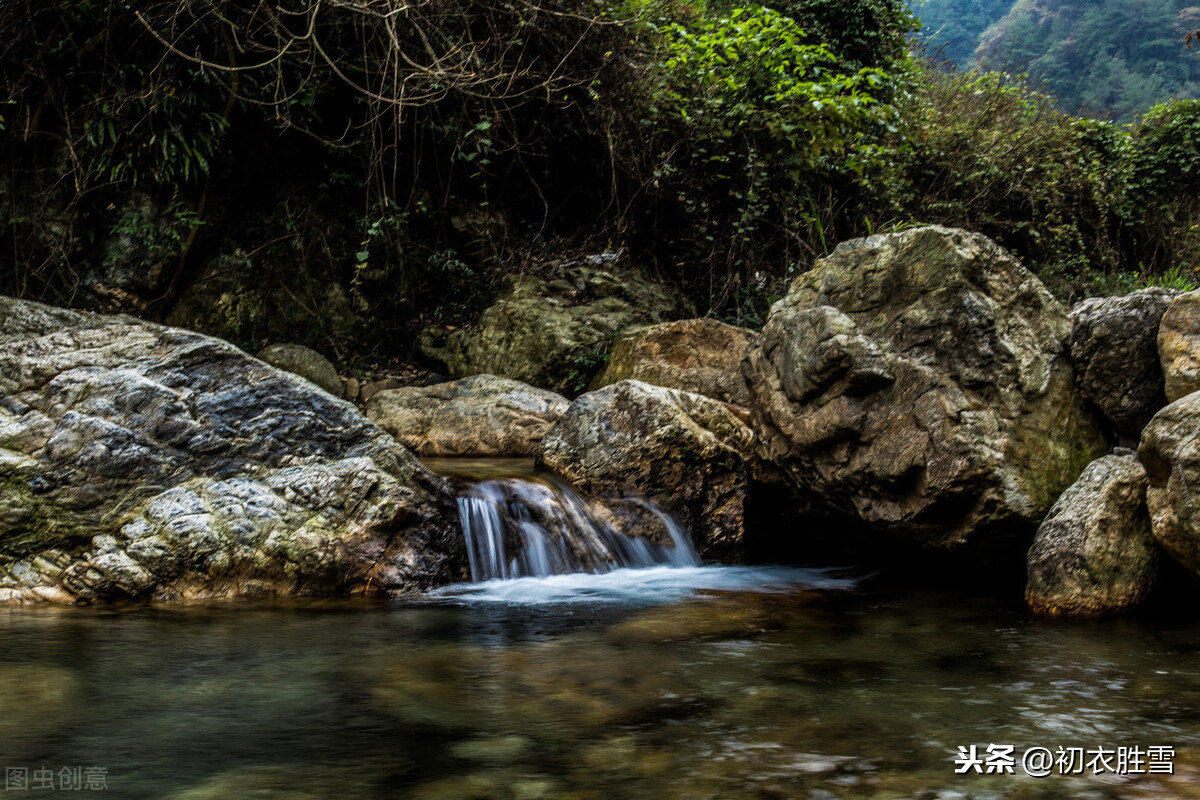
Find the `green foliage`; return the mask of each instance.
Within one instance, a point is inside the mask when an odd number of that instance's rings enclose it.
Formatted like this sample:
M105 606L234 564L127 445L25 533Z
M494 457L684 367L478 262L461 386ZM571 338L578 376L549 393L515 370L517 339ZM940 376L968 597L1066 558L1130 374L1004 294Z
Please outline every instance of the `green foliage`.
M609 353L608 349L611 344L611 338L606 340L574 357L569 364L565 380L565 385L569 394L576 395L585 392L592 381L607 365L609 358Z
M919 83L922 89L907 108L911 149L878 184L888 186L896 216L978 229L999 241L1039 271L1056 292L1068 296L1102 291L1123 283L1142 285L1198 264L1200 207L1188 180L1200 167L1200 140L1195 103L1174 103L1157 107L1130 131L1115 124L1061 113L1052 98L1002 74L959 74L927 70Z
M1200 100L1166 102L1154 107L1132 128L1132 166L1131 185L1137 203L1148 203L1163 207L1178 201L1197 197L1196 187L1200 179Z
M656 27L660 49L644 127L649 133L644 157L651 166L648 190L659 216L651 223L658 241L684 269L684 278L709 293L700 300L718 308L731 298L730 287L771 262L787 259L798 221L805 219L812 198L834 185L848 190L882 153L881 140L898 123L894 107L880 100L894 91L894 79L878 68L845 69L828 45L809 41L797 22L767 7L736 7L720 18L663 23Z
M924 221L974 228L1001 240L1067 294L1147 281L1186 284L1200 258L1196 195L1200 114L1193 101L1162 105L1128 128L1064 114L1050 96L1002 75L949 75L913 64L904 45L915 24L901 0L771 0L767 6L600 0L300 3L281 9L267 0L157 0L143 4L14 0L0 9L0 181L7 207L0 242L5 291L48 301L105 304L197 325L248 344L284 337L332 350L408 355L417 331L431 321L468 322L504 275L539 260L529 253L546 242L597 241L628 245L637 260L684 284L701 310L744 324L758 324L794 274L844 238ZM1032 58L1051 37L1036 18L1009 19L1006 35ZM929 0L922 13L952 3L963 26L994 16L1001 0ZM599 350L573 365L578 386L602 364ZM1161 30L1135 39L1138 58L1160 52ZM1067 9L1099 31L1077 3L1063 3L1047 24L1062 24ZM1174 13L1173 0L1143 19ZM1132 10L1124 0L1096 5Z
M921 27L919 37L931 57L947 60L964 69L970 66L981 36L993 24L1002 18L1013 5L1013 0L912 0L911 9L921 21Z
M130 250L136 251L139 257L150 262L157 262L178 257L184 250L188 236L193 228L203 224L192 208L178 203L173 203L160 210L143 204L130 204L122 212L111 227L109 233L113 244L105 254L104 262L107 267L116 267L127 255Z
M804 31L791 19L764 7L733 8L728 16L689 27L675 23L659 28L664 42L661 86L653 119L673 134L672 123L681 122L704 149L704 163L724 165L740 154L741 146L760 152L773 152L791 183L822 172L854 171L860 175L874 148L867 135L873 127L891 122L890 109L880 109L874 93L890 79L881 70L864 68L849 76L836 71L836 56L826 44L806 44Z
M982 36L977 55L980 64L990 69L1024 72L1059 98L1063 108L1074 111L1080 109L1107 112L1126 122L1156 103L1169 98L1195 98L1200 96L1200 54L1186 48L1185 33L1195 29L1200 14L1192 0L1026 0L1014 4L1008 14Z
M908 34L920 27L904 0L771 0L764 4L795 21L813 40L825 43L840 63L851 69L866 67L889 68L907 58Z

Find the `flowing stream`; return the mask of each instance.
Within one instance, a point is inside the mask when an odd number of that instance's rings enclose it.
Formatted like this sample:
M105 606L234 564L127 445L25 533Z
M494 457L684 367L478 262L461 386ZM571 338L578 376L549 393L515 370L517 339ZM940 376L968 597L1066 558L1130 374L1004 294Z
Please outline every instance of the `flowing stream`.
M472 577L476 581L604 572L620 568L645 568L661 565L680 567L700 565L700 559L688 535L672 518L646 500L625 501L644 523L649 522L659 529L660 540L627 535L596 513L600 509L611 517L612 510L589 501L569 486L554 479L490 478L471 485L458 499L460 517L467 544Z
M608 548L591 571L555 575L561 530L538 522L546 556L528 554L527 527L545 508L526 508L528 493L491 474L467 492L466 517L479 531L480 575L522 574L444 588L425 598L396 601L343 600L92 609L16 609L0 612L0 766L10 775L55 782L42 796L76 796L62 784L88 769L104 778L108 796L132 800L345 800L671 798L846 800L1128 799L1200 797L1200 618L1194 613L1063 623L1031 619L1018 602L907 587L858 571L683 564L685 549L661 550L650 568L599 534L586 534ZM1173 748L1172 774L1057 774L1035 779L1022 771L956 774L958 749L991 745L1011 745L1017 757L1030 748ZM608 524L602 511L564 494L563 519ZM498 503L502 525L517 524L501 536L487 508ZM39 793L9 786L0 797L20 800ZM505 546L493 559L482 539L495 535ZM672 541L669 527L649 536L662 549Z

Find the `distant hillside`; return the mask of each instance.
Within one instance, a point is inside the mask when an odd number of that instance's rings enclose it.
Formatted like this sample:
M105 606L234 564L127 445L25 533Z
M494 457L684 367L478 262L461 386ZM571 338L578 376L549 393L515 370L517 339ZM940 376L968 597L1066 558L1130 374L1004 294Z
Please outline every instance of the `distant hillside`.
M980 39L984 32L1007 13L1013 4L1013 0L913 0L909 7L921 19L923 26L919 36L929 55L948 60L963 68L970 66Z
M971 65L1010 72L1027 72L1035 82L1045 82L1067 110L1110 115L1124 120L1166 98L1193 99L1200 97L1200 49L1188 50L1185 35L1200 28L1200 7L1195 0L996 0L929 0L915 8L925 25L923 35L931 52L941 47L943 55L961 66ZM975 35L978 42L973 59L966 53Z

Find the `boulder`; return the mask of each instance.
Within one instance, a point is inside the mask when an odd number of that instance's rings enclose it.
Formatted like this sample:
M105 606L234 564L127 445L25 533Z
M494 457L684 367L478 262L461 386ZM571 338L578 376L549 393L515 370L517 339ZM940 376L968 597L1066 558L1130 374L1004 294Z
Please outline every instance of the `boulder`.
M704 558L737 559L743 543L745 490L752 473L753 432L725 404L704 396L627 379L583 395L572 402L565 415L544 437L538 460L575 485L603 495L636 495L652 501L682 521Z
M1059 498L1038 530L1027 558L1028 580L1025 599L1033 612L1049 616L1099 616L1122 611L1142 601L1152 588L1157 573L1158 549L1151 532L1146 505L1146 471L1129 450L1127 455L1108 455L1091 463L1076 482Z
M689 319L627 330L614 340L606 368L593 383L592 388L598 388L629 379L700 394L740 406L748 406L750 395L740 368L741 360L755 336L755 332L711 319Z
M1121 297L1090 298L1077 305L1072 314L1070 349L1080 389L1085 397L1092 401L1117 429L1135 440L1155 412L1166 405L1163 375L1158 352L1159 325L1167 308L1180 291L1153 286Z
M567 411L568 401L560 395L513 380L485 374L450 382L421 387L407 387L380 391L367 401L366 415L418 454L429 456L530 456L536 453L546 432Z
M1200 484L1200 392L1194 392L1172 403L1157 413L1144 430L1138 455L1146 470L1148 478L1147 499L1153 535L1167 553L1189 570L1200 573L1200 493L1194 488Z
M561 265L549 280L525 274L511 278L493 304L483 311L477 323L469 329L427 329L420 338L420 350L455 378L484 372L504 376L556 392L575 393L585 388L603 363L603 354L613 336L628 327L661 322L685 315L686 303L675 291L645 278L630 268L621 268L615 254Z
M407 450L349 405L302 379L268 365L217 339L124 317L91 315L0 297L0 602L95 602L127 598L211 597L261 593L288 594L390 592L414 590L459 577L465 567L449 485L423 468Z
M935 226L845 242L793 283L786 297L774 305L766 325L742 364L754 401L751 406L762 457L780 467L796 490L801 509L841 524L866 523L861 527L934 549L1020 557L1038 524L1060 494L1107 446L1075 385L1066 345L1069 329L1066 311L1013 257L983 236Z
M1167 402L1173 402L1200 389L1200 290L1182 294L1172 300L1162 318L1158 331L1158 349L1164 381L1165 394Z
M336 397L340 397L344 394L342 382L334 365L321 354L305 346L297 344L275 344L267 347L258 353L258 358L266 363L304 378L310 381Z
M384 378L370 381L361 385L360 392L360 396L364 403L369 402L372 397L380 392L392 389L404 388L405 384L400 379L392 377L386 377Z
M291 255L280 254L265 255L265 262L236 250L209 261L196 280L181 289L164 321L168 324L238 343L288 341L316 330L325 337L336 341L377 342L388 321L388 308L382 299L377 306L368 302L386 294L375 290L374 284L350 295L339 282L340 278L328 263L315 259L301 259L299 263L290 262ZM264 280L264 264L274 264L278 272L275 278Z

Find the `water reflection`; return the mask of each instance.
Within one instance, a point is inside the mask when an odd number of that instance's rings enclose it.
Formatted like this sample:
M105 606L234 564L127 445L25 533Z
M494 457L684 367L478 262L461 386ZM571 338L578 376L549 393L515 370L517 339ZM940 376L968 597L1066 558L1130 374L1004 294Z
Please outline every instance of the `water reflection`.
M111 796L126 798L856 798L1103 798L1200 797L1200 665L1195 656L1200 627L1188 621L1148 625L1132 620L1076 625L1038 622L991 602L927 594L889 595L874 588L776 581L771 592L750 591L750 582L599 602L510 603L453 595L417 604L344 603L8 614L0 617L0 753L5 766L107 766ZM956 776L952 761L958 745L1008 742L1018 747L1173 745L1176 776L1099 777Z

